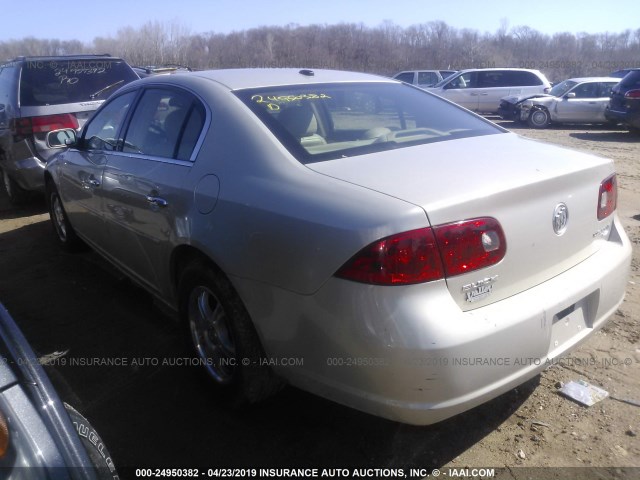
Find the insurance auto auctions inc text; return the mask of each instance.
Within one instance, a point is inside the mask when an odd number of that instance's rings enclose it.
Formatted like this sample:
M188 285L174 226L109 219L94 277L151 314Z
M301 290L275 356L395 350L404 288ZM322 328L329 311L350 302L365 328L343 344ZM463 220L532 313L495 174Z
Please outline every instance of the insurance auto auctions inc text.
M477 478L491 478L495 476L495 469L491 468L472 468L448 469L441 471L437 469L409 468L411 469L397 468L366 468L342 469L338 468L328 469L317 469L313 468L301 469L271 468L273 469L256 469L257 478L367 478L371 479L386 478L425 478L430 477Z

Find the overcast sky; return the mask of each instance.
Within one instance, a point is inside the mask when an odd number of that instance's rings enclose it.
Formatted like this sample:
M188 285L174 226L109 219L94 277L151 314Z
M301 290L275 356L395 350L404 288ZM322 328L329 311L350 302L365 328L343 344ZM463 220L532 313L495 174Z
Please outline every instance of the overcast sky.
M115 36L119 29L128 26L137 28L149 21L173 22L187 28L190 33L226 33L264 26L271 26L350 23L363 23L369 27L376 27L386 20L402 27L438 20L458 29L469 28L484 32L494 32L500 27L501 19L507 19L509 29L523 24L549 35L558 32L619 33L627 29L635 30L640 28L640 13L637 0L559 2L555 0L533 0L526 3L501 0L439 0L435 1L415 0L158 0L118 0L74 2L0 0L2 19L0 30L0 40L19 39L30 36L43 39L80 40L87 43L97 36Z

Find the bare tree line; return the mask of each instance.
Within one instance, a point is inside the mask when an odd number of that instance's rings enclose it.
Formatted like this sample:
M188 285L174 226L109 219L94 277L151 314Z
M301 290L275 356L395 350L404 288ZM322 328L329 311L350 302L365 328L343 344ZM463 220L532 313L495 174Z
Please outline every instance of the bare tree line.
M194 68L287 67L332 68L391 75L402 70L426 68L454 69L490 67L517 67L540 69L552 82L575 76L604 75L619 68L640 67L640 29L618 33L557 33L549 36L527 26L518 26L510 29L505 19L495 33L482 33L472 29L456 29L439 20L404 28L387 21L375 28L359 24L266 26L227 34L212 33L194 34L178 22L149 22L140 28L124 27L114 37L96 37L90 45L77 41L46 40L30 38L0 42L0 58L10 59L20 55L58 55L84 53L108 53L125 58L130 64L142 66L174 63Z

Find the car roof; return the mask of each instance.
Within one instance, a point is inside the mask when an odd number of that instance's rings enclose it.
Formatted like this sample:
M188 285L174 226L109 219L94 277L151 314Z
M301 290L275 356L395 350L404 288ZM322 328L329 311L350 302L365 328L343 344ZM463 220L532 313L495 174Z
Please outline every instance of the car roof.
M121 58L112 56L109 54L74 54L70 55L45 55L23 56L19 56L9 61L12 62L27 61L40 60L44 61L49 60L62 60L69 59L67 60L78 59L90 59L94 60L105 59L110 60L114 59L117 60L121 60Z
M578 83L589 82L604 82L608 81L615 82L619 82L621 78L611 77L578 77L574 78L570 78L563 81L573 81Z
M391 79L376 75L360 73L321 69L279 68L255 68L251 69L226 69L190 72L183 73L179 77L200 77L217 82L232 90L289 85L330 83L339 82L347 83L352 82L371 82L398 83Z
M535 72L540 73L540 71L535 69L518 68L510 67L497 67L493 68L474 68L462 70L457 71L456 73L476 72L493 71L518 71Z

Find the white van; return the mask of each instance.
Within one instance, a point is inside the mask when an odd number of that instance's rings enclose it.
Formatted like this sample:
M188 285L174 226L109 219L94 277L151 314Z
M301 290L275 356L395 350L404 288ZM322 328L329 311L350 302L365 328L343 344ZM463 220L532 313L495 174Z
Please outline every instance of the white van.
M514 68L491 68L487 69L476 69L462 70L447 78L430 88L425 88L430 92L436 94L475 112L488 114L497 113L500 105L500 99L506 96L516 95L520 96L539 93L546 93L550 91L551 85L544 75L538 70L534 70Z

